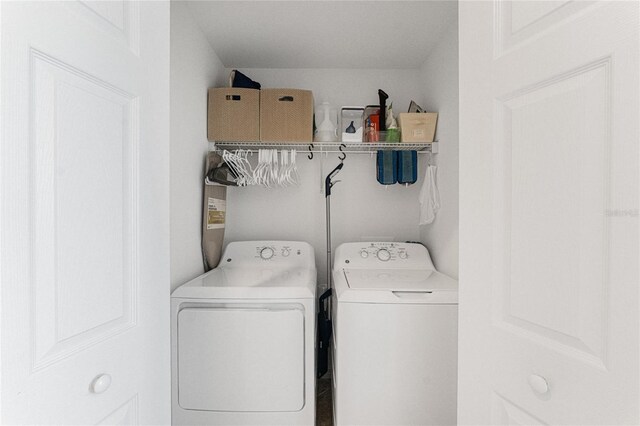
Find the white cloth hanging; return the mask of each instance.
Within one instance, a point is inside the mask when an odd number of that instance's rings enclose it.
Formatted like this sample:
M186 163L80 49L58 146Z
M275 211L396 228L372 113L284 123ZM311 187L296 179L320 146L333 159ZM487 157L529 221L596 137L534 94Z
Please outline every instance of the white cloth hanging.
M426 225L432 223L435 218L435 216L440 207L440 198L436 180L437 172L437 166L429 165L427 167L425 178L419 195L420 207L420 216L419 225Z

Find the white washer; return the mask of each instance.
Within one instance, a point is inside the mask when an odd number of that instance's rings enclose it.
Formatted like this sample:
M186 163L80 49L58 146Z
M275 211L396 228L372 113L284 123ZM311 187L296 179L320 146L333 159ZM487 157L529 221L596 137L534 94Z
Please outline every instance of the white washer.
M436 271L426 248L418 243L343 243L336 250L333 273L334 293L332 314L334 327L333 347L334 425L456 425L457 335L458 292L456 281Z
M315 417L315 318L316 272L313 247L303 242L255 241L229 243L222 256L219 267L181 286L173 292L171 301L172 331L172 425L313 425Z

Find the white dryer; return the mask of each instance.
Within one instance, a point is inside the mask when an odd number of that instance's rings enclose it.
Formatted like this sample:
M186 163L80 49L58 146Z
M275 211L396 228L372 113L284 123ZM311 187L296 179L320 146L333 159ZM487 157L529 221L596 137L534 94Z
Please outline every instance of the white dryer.
M457 357L457 326L458 300L457 281L436 271L426 248L419 243L343 243L336 250L333 272L334 290L332 313L334 329L333 344L334 425L456 425Z
M313 247L303 242L255 241L229 243L222 256L219 267L181 286L173 292L171 301L172 329L172 425L313 425L315 417L315 318L316 272Z

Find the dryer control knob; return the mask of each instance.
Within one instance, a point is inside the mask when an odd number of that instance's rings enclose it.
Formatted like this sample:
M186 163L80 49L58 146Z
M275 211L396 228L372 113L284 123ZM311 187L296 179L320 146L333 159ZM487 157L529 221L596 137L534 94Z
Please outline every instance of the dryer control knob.
M369 254L366 250L365 251L364 249L360 251L360 256L363 258L368 258Z
M260 256L261 258L266 260L271 259L274 255L274 251L273 249L269 247L264 247L260 252Z
M387 261L389 260L391 256L390 252L386 249L379 249L377 253L377 258L381 261Z
M290 249L286 248L283 248L282 251L282 256L285 257L289 256L290 254Z
M406 252L404 251L403 251L398 254L401 259L407 259L408 256Z

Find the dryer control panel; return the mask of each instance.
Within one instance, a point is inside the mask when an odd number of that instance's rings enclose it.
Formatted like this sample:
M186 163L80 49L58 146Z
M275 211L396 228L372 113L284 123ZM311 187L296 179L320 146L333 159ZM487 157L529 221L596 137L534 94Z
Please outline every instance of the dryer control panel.
M346 243L339 246L336 251L334 263L335 267L349 268L368 267L387 268L392 269L396 268L411 269L434 269L428 251L423 245L416 243L386 242L366 242L364 243Z
M294 245L286 242L277 243L262 245L255 245L256 258L260 257L259 258L263 260L269 260L280 257L285 258L291 256L295 257L298 256L302 256L306 255L305 250L299 247L294 247Z
M307 242L289 241L252 241L248 242L232 242L226 248L220 262L220 267L257 266L268 264L275 267L280 266L290 268L298 267L303 268L310 267L315 268L315 260L313 248Z

